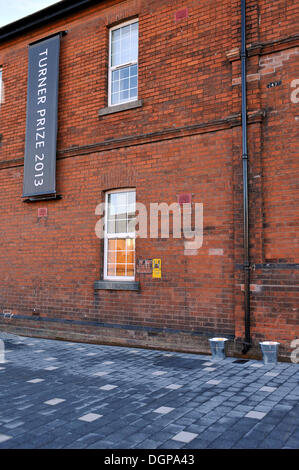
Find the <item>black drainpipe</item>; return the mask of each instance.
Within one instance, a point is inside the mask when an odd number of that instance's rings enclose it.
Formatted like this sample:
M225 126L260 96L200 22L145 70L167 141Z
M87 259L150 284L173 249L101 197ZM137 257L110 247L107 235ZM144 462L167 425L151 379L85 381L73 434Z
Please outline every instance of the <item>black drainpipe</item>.
M244 301L245 323L245 339L243 345L242 353L246 354L249 350L251 346L250 323L250 269L249 246L249 228L248 205L248 161L247 138L247 109L246 76L246 61L247 57L246 50L246 0L241 0L241 33L242 37L241 52L241 64L242 70L241 74L242 86L242 152L243 174L243 190L244 232Z

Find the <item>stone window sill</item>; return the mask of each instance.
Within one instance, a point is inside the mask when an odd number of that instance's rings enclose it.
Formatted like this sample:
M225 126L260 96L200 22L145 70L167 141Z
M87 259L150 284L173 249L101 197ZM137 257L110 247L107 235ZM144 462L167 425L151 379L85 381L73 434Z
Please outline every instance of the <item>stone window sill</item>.
M97 290L120 290L135 291L139 291L140 289L140 283L136 281L118 281L103 280L99 281L95 281L94 285L94 289Z
M135 100L137 101L133 101L114 106L109 106L105 108L100 109L98 115L99 113L99 118L100 117L111 114L132 109L138 108L143 106L143 100Z

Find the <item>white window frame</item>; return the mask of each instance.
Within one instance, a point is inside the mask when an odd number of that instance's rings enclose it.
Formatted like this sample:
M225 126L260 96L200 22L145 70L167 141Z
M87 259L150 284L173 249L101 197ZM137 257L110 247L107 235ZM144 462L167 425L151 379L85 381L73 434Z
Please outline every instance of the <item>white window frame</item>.
M136 240L136 231L132 232L118 233L109 234L107 228L108 230L108 196L113 193L132 192L136 193L136 189L132 188L125 188L127 189L122 189L107 191L105 194L105 216L104 239L104 280L127 281L134 281L136 272L136 245L135 243L134 268L134 276L108 276L108 239L116 239L118 238L123 239L127 239L131 238Z
M130 20L113 27L109 29L109 61L108 84L108 107L120 106L120 105L138 100L139 79L138 60L132 62L124 63L120 65L114 66L111 65L112 59L112 33L113 31L134 23L139 23L139 18L134 19ZM112 89L111 85L112 79L112 75L113 71L124 68L125 67L132 66L137 65L138 80L137 81L137 97L132 98L117 104L112 104L111 100L112 96ZM138 52L139 50L139 32L138 34Z

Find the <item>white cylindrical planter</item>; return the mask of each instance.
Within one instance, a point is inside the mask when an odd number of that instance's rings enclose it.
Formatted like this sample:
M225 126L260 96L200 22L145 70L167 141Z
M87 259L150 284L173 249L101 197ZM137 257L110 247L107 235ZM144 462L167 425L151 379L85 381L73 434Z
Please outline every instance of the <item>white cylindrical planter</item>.
M264 341L259 343L262 351L263 357L263 361L265 365L276 365L277 363L278 349L280 343L279 342L269 341Z
M228 340L227 338L219 337L220 338L217 337L209 339L211 351L212 353L212 360L217 361L225 359L226 356L225 351L225 344Z

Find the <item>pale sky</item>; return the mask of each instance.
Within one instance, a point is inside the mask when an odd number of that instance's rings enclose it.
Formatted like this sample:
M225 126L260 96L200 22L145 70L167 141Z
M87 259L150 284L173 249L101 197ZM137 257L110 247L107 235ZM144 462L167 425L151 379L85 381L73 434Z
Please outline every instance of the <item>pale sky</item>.
M61 0L0 0L0 27L17 20L23 17L27 16L52 4L56 3Z

